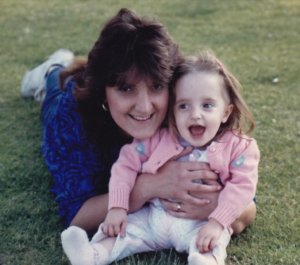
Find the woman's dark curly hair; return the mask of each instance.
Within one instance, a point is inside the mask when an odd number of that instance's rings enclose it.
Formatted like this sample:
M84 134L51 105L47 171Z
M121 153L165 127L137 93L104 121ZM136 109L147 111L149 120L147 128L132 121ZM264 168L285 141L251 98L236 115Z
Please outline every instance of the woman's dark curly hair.
M164 26L156 20L144 18L140 18L131 10L124 8L118 12L118 14L107 22L101 32L99 37L91 51L89 53L87 61L82 60L75 60L75 64L61 73L61 77L60 84L63 84L68 76L76 76L77 80L74 94L74 98L78 100L79 111L83 119L88 138L98 145L101 148L109 148L113 142L123 137L124 134L112 118L109 111L104 111L102 105L106 99L106 86L120 86L130 83L137 83L142 77L150 77L157 83L167 86L171 78L174 69L181 56L177 46L173 42Z

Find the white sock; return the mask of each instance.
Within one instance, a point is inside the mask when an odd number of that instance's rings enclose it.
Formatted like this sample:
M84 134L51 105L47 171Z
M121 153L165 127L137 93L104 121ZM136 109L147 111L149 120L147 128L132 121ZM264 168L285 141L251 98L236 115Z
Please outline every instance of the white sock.
M92 245L94 251L94 255L95 265L104 265L108 264L109 259L109 255L110 256L108 251L102 244L98 243Z
M218 264L216 260L212 254L211 253L207 253L211 255L196 253L194 252L188 256L188 264L191 265L216 265Z
M72 226L67 229L61 234L61 237L63 248L70 261L72 265L95 265L94 256L94 251L93 247L89 244L89 240L86 233L83 229L80 228L75 226Z

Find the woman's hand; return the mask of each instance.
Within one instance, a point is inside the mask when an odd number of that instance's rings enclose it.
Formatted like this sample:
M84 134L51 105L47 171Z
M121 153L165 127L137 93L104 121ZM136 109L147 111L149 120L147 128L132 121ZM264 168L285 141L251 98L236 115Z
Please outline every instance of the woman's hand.
M102 229L103 233L111 237L116 237L120 233L120 237L124 237L126 233L127 217L127 212L125 209L121 208L112 208L108 213L104 222Z
M180 162L174 161L179 157L187 154L191 152L193 148L186 148L179 156L175 157L160 168L156 174L143 174L138 177L134 188L131 194L130 205L130 212L133 212L137 210L147 201L156 197L161 198L162 203L170 214L177 217L193 219L207 219L208 215L216 208L219 191L223 188L217 181L218 175L212 171L207 163L193 162ZM176 203L163 200L166 199L172 199L181 203L181 211L177 211ZM202 180L204 184L199 184L192 181Z

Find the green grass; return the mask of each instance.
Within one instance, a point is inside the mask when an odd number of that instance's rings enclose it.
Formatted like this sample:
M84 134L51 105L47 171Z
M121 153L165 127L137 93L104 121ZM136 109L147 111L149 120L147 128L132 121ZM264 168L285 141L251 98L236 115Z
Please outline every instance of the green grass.
M20 95L20 84L25 71L44 61L54 51L60 48L68 48L78 55L86 55L97 38L103 23L122 7L129 7L141 14L155 14L166 27L184 52L192 53L200 47L210 47L235 74L244 87L244 97L252 110L257 122L256 131L251 135L257 139L261 151L260 176L257 194L258 202L258 212L255 222L243 234L233 238L228 249L227 264L300 264L300 206L300 122L299 117L300 55L300 2L296 0L266 0L180 1L176 0L144 1L127 0L123 1L91 1L69 0L62 1L18 0L0 0L0 199L0 264L57 264L69 264L61 248L60 235L63 227L58 220L57 207L49 188L52 184L52 177L48 172L41 155L40 148L42 137L40 117L40 105L30 100L23 100ZM173 252L166 251L138 255L116 264L168 264L186 264L186 256ZM273 83L274 78L278 78L279 82Z

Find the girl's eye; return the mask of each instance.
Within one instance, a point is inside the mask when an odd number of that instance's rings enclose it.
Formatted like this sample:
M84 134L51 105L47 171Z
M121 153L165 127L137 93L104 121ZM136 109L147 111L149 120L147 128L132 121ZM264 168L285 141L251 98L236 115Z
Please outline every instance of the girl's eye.
M181 109L187 109L188 107L188 105L186 104L182 104L178 107Z
M205 108L212 108L214 106L212 104L208 103L207 103L202 106Z

